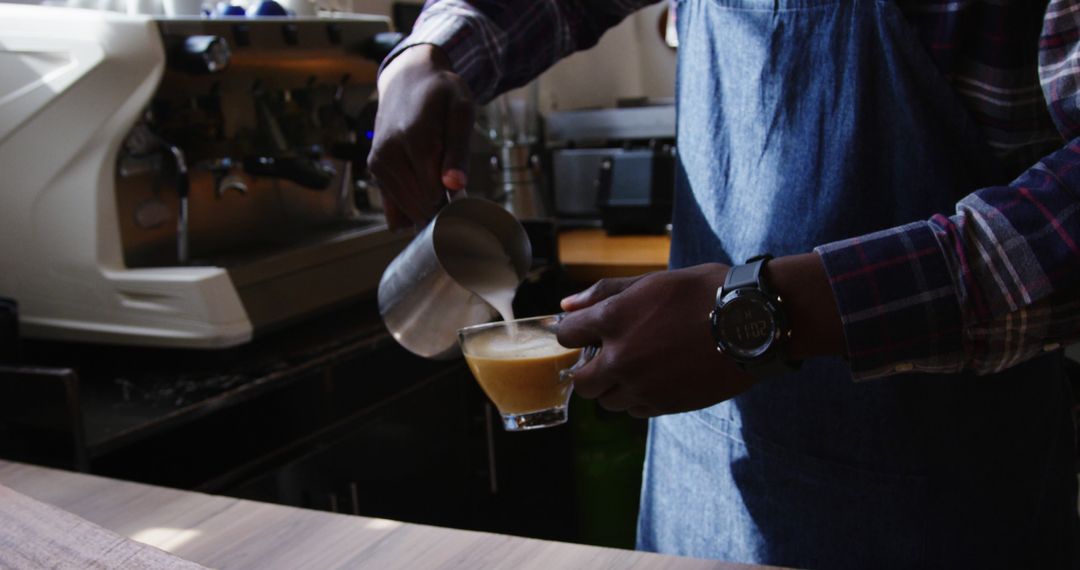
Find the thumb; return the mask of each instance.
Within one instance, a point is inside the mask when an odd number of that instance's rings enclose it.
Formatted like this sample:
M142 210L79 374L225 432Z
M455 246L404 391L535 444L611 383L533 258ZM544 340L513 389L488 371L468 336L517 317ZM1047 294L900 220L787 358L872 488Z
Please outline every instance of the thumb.
M465 189L467 182L467 167L469 152L469 143L472 135L475 111L475 106L468 88L460 78L452 82L452 92L448 106L444 130L444 147L441 174L442 183L448 190L457 191Z
M563 310L569 312L586 308L624 291L645 275L620 278L608 278L602 279L584 291L569 296L561 300L560 305Z

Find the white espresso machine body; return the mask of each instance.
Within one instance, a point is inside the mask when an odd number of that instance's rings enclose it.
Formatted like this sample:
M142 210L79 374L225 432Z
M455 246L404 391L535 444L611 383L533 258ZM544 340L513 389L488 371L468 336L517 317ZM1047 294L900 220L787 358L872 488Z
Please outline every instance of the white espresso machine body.
M147 118L169 68L162 22L151 17L81 9L0 4L0 297L14 298L19 304L21 334L26 337L81 342L190 348L221 348L246 343L260 327L272 328L374 289L382 269L403 244L379 226L356 223L356 212L349 211L349 225L335 219L336 233L324 231L228 259L207 249L188 260L185 253L139 261L134 251L150 242L130 231L132 217L142 216L160 233L188 248L188 234L176 222L187 210L160 181L142 192L157 196L148 207L143 199L133 213L116 188L123 187L124 155L132 137L153 130ZM194 178L209 186L228 176L230 187L274 187L276 203L295 192L292 182L262 172L222 171L219 159L216 172ZM232 211L216 213L214 223L227 228L230 216L254 218L250 212L266 210L265 204L249 206L242 196L230 196ZM168 143L162 143L153 162L173 176ZM334 195L351 183L346 164L332 180ZM205 220L193 229L211 237L222 231ZM360 73L373 85L374 63ZM207 150L188 148L186 152L206 158ZM306 294L303 301L290 302L294 291ZM338 274L346 284L326 285ZM387 30L385 21L376 21L374 29ZM315 300L302 289L315 290Z

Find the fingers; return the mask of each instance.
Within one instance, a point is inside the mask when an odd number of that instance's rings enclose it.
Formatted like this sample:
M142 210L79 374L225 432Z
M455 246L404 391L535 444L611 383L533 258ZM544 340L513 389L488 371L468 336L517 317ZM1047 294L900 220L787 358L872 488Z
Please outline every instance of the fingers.
M596 383L594 377L588 377L579 381L575 379L574 393L586 399L594 399L600 406L609 411L616 412L625 412L629 415L636 418L649 418L664 414L649 402L643 401L633 395L631 391L621 384L615 383L600 385ZM602 390L599 394L595 394L597 390Z
M411 224L407 216L397 207L392 198L385 191L380 189L383 201L383 208L385 217L389 228L394 230L411 227Z
M417 226L428 222L446 202L446 191L463 191L467 183L466 168L475 112L472 95L464 80L450 70L449 64L441 50L418 46L404 51L382 71L378 80L380 103L375 122L375 134L368 162L370 172L393 205L387 208L388 223L395 227L402 227L401 215Z
M602 346L602 311L593 306L587 309L568 314L559 322L557 332L557 339L560 344L569 348L585 347L591 345Z
M654 417L662 413L649 402L643 401L624 385L619 383L614 383L603 386L604 391L594 398L590 397L590 393L600 388L591 377L575 385L575 393L587 399L595 399L600 406L607 410L614 412L625 412L633 417L640 418ZM582 386L586 387L584 392Z
M560 303L562 310L569 312L580 310L594 305L625 290L643 277L643 275L633 277L601 279L586 290L562 299Z
M434 206L421 190L413 170L413 166L407 152L400 145L386 144L373 151L369 159L369 166L371 173L384 196L384 204L388 202L385 197L389 196L399 212L415 223L424 223L432 216L435 210Z
M614 385L598 397L597 401L601 406L607 410L615 412L621 412L626 411L636 404L619 385Z
M574 383L574 392L580 396L589 399L596 399L610 390L615 384L613 375L605 372L607 362L604 358L602 350L599 355L587 364L574 371L571 378Z
M416 202L412 205L422 214L422 218L413 218L415 223L424 224L433 217L446 203L446 195L434 157L437 153L437 145L410 145L407 149L410 161L412 178L411 182L415 184L413 197Z
M558 342L565 346L601 346L599 353L590 361L571 373L575 394L587 399L596 399L601 406L608 410L627 413L638 418L652 417L661 414L650 402L643 401L640 394L627 381L625 366L619 367L620 358L624 362L628 359L620 357L621 343L617 338L610 338L608 343L604 344L605 331L603 325L605 318L609 318L612 310L609 306L613 298L580 311L566 315L560 323L557 333Z
M467 175L463 170L453 169L444 169L441 178L443 185L448 191L455 192L464 191L467 185Z
M475 117L475 106L469 89L463 80L457 75L449 74L448 86L451 92L447 102L443 140L444 146L441 167L442 184L447 190L457 191L465 189L467 182L467 171L469 144L472 134Z

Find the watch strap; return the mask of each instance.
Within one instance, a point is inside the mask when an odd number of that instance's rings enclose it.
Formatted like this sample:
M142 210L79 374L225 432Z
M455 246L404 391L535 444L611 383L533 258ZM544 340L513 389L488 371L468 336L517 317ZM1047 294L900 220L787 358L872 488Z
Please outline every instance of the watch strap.
M763 291L766 290L763 281L761 277L764 264L773 257L767 254L751 258L747 263L735 266L730 269L726 277L722 290L726 292L745 287L756 286Z
M717 292L717 304L719 305L723 296L732 291L743 288L754 287L763 292L768 291L763 274L764 265L774 257L769 253L749 258L746 263L732 267L725 278L724 284ZM779 355L769 360L754 362L735 362L743 371L759 379L787 374L797 371L801 365L801 361L788 361Z

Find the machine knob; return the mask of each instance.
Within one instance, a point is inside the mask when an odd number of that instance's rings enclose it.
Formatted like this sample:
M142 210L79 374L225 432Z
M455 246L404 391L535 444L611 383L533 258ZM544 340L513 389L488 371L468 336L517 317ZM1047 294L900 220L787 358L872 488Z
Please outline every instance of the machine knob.
M166 42L170 46L167 60L170 68L187 73L200 74L207 74L214 73L224 70L228 65L231 58L231 51L227 41L220 36L206 35L196 35L174 38Z

